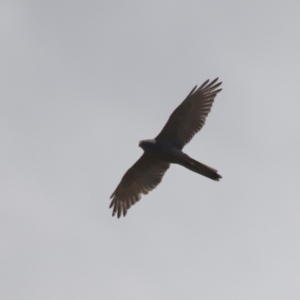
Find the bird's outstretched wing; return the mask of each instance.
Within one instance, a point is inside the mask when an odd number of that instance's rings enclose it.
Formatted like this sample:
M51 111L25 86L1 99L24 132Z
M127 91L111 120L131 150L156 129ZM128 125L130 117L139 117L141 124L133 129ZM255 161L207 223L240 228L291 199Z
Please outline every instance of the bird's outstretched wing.
M150 191L154 189L161 181L163 176L171 164L163 162L156 159L150 155L145 152L133 166L126 172L121 181L112 195L111 194L112 201L109 208L113 207L113 216L117 213L118 218L123 214L125 217L127 210L141 198L142 194L146 194Z
M209 79L205 82L197 89L196 85L186 98L173 112L162 130L156 138L158 140L160 139L169 142L182 149L204 125L206 118L210 111L214 100L216 96L222 89L217 89L221 84L221 82L217 83L218 79L218 78L209 83Z

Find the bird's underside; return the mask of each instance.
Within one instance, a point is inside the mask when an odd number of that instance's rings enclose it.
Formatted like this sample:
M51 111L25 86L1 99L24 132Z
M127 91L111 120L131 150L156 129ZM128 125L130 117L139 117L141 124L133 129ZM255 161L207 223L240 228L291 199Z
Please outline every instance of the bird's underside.
M156 138L152 140L145 140L140 142L140 147L145 151L139 159L125 174L116 189L111 196L112 200L110 206L113 210L113 215L117 214L118 217L126 215L128 209L139 200L143 194L146 194L152 190L161 182L162 178L172 162L183 166L192 171L214 180L218 181L221 177L216 170L197 161L182 152L182 149L203 126L207 116L211 109L214 100L217 94L222 90L217 88L221 85L217 78L211 82L208 80L202 84L199 88L195 87L186 98L174 111L169 118L162 130Z

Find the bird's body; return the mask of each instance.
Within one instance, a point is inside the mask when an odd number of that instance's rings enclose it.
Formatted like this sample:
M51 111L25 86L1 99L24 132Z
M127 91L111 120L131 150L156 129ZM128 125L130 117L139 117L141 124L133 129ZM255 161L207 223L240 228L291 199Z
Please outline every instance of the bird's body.
M140 141L139 145L145 152L136 163L126 172L117 188L111 196L112 200L110 207L113 207L113 216L116 212L119 218L123 212L124 217L129 208L140 199L142 194L146 194L157 186L161 181L164 174L172 163L180 165L192 171L217 181L222 177L218 174L216 170L193 159L183 152L182 149L203 126L210 110L216 94L222 90L217 88L222 84L217 82L218 78L210 83L207 81L196 90L196 87L192 90L185 100L177 107L170 117L163 129L155 139Z
M165 142L160 140L153 139L151 140L144 140L139 143L139 145L145 152L150 154L158 158L159 159L169 163L175 163L180 164L181 160L182 162L184 158L184 153L177 147L172 145L168 142Z

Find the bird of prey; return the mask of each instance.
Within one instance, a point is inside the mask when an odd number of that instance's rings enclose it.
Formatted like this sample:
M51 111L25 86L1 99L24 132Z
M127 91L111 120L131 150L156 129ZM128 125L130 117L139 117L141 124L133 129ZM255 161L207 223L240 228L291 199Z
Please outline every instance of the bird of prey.
M145 151L142 155L132 167L126 172L121 181L111 196L112 200L110 206L113 210L113 217L116 213L119 219L121 215L125 216L128 209L140 199L142 194L146 194L157 186L161 182L162 178L169 167L171 163L178 164L192 171L207 177L213 180L218 181L222 178L216 170L193 159L182 151L183 148L203 126L210 111L214 100L216 96L222 89L218 89L221 84L217 78L211 82L205 81L198 89L196 85L185 99L174 111L161 131L155 139L143 140L139 142L139 146Z

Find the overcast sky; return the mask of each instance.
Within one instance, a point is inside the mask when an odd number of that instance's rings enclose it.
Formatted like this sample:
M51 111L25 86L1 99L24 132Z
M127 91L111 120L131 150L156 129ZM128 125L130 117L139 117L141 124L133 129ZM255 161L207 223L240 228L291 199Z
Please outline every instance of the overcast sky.
M191 299L265 300L300 299L300 57L300 1L93 1L23 1L3 0L0 5L0 77L1 81L0 102L0 298L13 300L118 299L142 300ZM217 97L204 127L183 150L192 157L217 169L224 179L215 182L178 166L171 166L159 186L130 209L126 218L118 219L111 216L109 197L125 172L143 154L138 145L139 140L155 137L175 109L195 85L216 77L223 81L223 90Z

